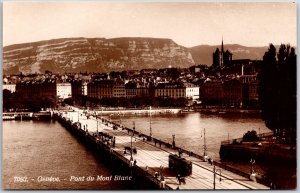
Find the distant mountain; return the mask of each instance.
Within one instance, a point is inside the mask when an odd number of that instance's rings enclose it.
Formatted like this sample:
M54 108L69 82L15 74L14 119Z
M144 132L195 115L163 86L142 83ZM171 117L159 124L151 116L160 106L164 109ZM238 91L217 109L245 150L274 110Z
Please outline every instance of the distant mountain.
M66 38L27 43L13 45L7 46L3 48L3 72L5 75L23 73L42 73L48 70L56 73L71 72L104 72L128 70L150 68L182 67L183 68L196 64L206 64L210 66L212 63L212 54L220 45L213 46L207 45L201 45L189 48L184 47L177 44L172 39L150 38L139 37L131 38L126 37L109 39L101 38ZM236 44L224 44L224 52L228 49L233 55L233 59L256 59L261 60L264 54L268 49L268 44L264 47L248 47Z
M268 49L268 45L263 47L248 47L236 44L225 44L224 47L224 51L229 50L233 55L233 59L243 59L262 60L264 54ZM212 46L208 45L200 45L193 47L189 48L189 49L196 64L204 64L211 65L213 62L212 56L213 52L215 52L216 48L217 48L221 49L221 45L216 45Z
M182 46L178 45L170 39L148 38L141 38L115 38L111 39L99 38L70 38L58 39L28 43L6 46L3 50L3 74L30 73L38 72L43 73L46 69L55 72L107 72L115 70L119 71L124 70L151 68L164 68L169 66L178 67L189 67L195 63L188 49Z

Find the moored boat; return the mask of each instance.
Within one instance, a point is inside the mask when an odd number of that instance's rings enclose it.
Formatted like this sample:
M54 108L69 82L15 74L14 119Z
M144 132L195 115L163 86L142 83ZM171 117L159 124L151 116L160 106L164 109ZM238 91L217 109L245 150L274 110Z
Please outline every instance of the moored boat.
M2 119L3 117L3 120L15 120L16 119L16 115L3 115Z

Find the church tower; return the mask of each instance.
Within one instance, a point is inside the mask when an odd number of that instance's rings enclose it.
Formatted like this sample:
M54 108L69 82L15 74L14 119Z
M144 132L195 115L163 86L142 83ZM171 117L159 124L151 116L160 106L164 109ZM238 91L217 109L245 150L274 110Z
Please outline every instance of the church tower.
M221 67L225 66L224 65L224 49L223 42L223 38L222 36L222 41L221 50L220 57Z
M224 51L223 36L222 38L221 48L219 51L219 48L216 48L216 50L213 54L213 66L215 67L219 67L224 68L225 66L230 67L232 60L232 53L227 50L226 51L225 53Z

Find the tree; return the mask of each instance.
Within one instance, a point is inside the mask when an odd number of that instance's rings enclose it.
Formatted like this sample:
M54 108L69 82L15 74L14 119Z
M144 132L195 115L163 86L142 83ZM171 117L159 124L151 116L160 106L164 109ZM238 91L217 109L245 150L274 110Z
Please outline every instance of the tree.
M275 135L288 138L292 149L296 143L296 56L294 48L290 48L290 46L282 44L276 57L276 48L271 43L269 49L265 54L263 58L262 68L258 78L259 78L260 82L259 91L259 98L262 110L262 117L265 122L266 126L273 131Z
M6 110L10 110L8 109L12 108L12 99L13 95L12 94L9 90L5 89L3 91L3 109Z
M243 141L248 141L249 142L254 141L258 141L259 140L259 136L258 138L256 131L254 130L250 131L249 131L243 135Z

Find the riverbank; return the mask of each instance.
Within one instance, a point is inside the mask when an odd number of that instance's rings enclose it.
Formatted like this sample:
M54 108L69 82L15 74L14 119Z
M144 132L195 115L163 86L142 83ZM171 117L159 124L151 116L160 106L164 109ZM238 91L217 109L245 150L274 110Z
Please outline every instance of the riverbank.
M254 114L260 114L261 112L261 110L253 109L237 109L231 108L233 109L229 108L209 108L195 107L195 111L205 113L215 113L220 114L233 113L237 113Z
M51 120L52 116L53 113L50 111L42 111L38 112L3 112L2 116L2 120Z
M116 108L110 109L111 108L109 108L103 109L94 109L92 110L97 111L103 115L118 114L127 114L131 115L144 114L176 114L180 112L182 110L179 108L154 108L150 110L151 109L127 109L119 108L121 109Z
M175 114L180 113L182 109L180 108L175 108L169 107L171 108L165 108L161 107L157 108L155 107L150 109L149 107L145 108L133 108L115 107L117 108L111 107L105 107L93 108L83 109L83 107L79 107L77 106L75 107L71 106L67 106L63 108L58 108L61 110L67 110L82 111L90 113L91 112L97 113L97 115L112 115L110 114L117 115L138 115L157 114Z

